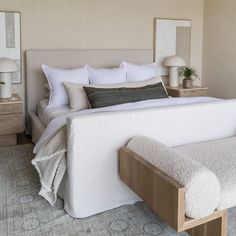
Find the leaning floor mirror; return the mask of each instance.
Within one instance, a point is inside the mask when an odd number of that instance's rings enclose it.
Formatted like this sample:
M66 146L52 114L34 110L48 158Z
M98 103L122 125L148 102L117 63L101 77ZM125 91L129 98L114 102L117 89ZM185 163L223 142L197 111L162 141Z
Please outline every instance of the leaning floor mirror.
M154 18L154 55L155 53L154 59L160 68L162 76L168 76L168 69L162 65L166 58L176 55L184 59L187 66L191 65L190 64L191 42L191 20L187 20L181 19L177 20L173 19L164 19Z
M21 65L21 41L20 12L6 12L0 11L0 58L5 58L10 59L15 62L18 66L19 69L13 73L11 73L11 83L21 83L21 69L20 71Z

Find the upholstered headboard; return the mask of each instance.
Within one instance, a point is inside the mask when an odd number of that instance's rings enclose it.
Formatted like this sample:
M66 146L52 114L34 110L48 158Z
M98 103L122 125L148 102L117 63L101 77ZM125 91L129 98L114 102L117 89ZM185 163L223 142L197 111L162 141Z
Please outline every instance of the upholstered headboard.
M42 64L46 64L54 67L67 69L79 67L88 64L95 67L102 67L107 68L112 67L116 67L124 60L135 63L151 63L153 59L153 50L129 50L123 49L125 50L28 50L26 53L26 96L27 112L36 110L37 103L45 97L45 92L44 86L46 79L43 73L41 68Z

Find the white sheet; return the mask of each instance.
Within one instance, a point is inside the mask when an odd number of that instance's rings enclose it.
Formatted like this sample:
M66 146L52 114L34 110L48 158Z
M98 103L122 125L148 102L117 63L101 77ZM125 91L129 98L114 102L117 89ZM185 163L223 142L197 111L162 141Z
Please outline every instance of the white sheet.
M67 112L70 112L70 109L68 105L66 106L52 107L48 108L48 99L44 99L40 101L37 106L37 114L42 123L46 126L48 125L51 120L55 118L69 113Z

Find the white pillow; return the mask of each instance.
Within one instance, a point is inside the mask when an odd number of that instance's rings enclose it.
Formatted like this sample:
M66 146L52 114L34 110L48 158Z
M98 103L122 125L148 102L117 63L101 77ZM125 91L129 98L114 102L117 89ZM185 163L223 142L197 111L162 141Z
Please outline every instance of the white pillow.
M90 79L90 83L93 84L103 85L110 84L116 84L127 83L126 72L124 68L115 68L111 69L97 68L88 67L89 75Z
M70 111L79 111L84 109L88 109L90 107L89 104L86 93L85 92L83 88L84 85L80 84L68 83L64 83L70 102ZM89 87L104 88L115 88L124 87L128 88L137 87L143 87L143 86L155 84L161 82L159 78L152 78L152 79L145 81L134 83L128 83L109 85L89 85Z
M120 68L124 68L126 70L127 78L128 82L133 83L131 82L136 82L148 80L154 77L160 77L160 73L156 64L146 64L140 65L129 63L128 63L124 61L120 64Z
M79 84L89 84L89 76L87 66L81 68L69 70L57 69L46 65L42 65L42 68L47 78L50 89L50 94L48 106L50 107L54 107L58 106L67 105L69 104L69 100L63 83L66 82L74 83Z

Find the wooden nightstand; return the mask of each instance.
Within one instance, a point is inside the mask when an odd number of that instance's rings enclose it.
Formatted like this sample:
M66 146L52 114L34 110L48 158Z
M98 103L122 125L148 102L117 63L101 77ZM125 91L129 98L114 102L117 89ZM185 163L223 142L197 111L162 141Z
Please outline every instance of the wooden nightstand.
M189 97L204 96L208 96L208 88L206 87L195 86L192 88L186 89L180 86L181 87L174 87L166 86L167 91L169 96L176 97Z
M24 131L23 116L23 102L21 98L20 98L18 94L14 94L15 100L7 99L1 99L0 97L0 146L5 146L16 145L17 143L17 133L21 133Z

